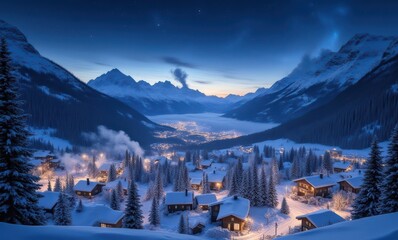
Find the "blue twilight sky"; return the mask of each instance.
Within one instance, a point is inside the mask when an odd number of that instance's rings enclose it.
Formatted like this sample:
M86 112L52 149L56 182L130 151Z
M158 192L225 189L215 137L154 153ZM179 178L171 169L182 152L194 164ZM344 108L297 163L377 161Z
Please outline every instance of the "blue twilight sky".
M314 56L323 48L335 50L356 33L367 33L387 35L398 35L398 1L335 0L331 1L278 0L272 1L231 1L212 1L124 0L0 0L0 18L17 27L24 32L28 39L42 54L65 67L85 82L113 68L117 68L137 80L145 80L151 83L173 79L170 70L178 66L188 73L188 86L206 93L224 96L230 93L243 94L259 87L269 87L276 81L287 75L299 62L305 53Z

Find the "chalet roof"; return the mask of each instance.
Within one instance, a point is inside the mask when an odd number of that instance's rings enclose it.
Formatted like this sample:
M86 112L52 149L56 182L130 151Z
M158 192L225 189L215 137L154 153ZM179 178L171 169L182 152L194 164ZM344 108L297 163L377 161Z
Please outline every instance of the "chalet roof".
M202 181L202 179L200 178L191 178L190 182L192 183L190 184L200 185Z
M114 210L109 207L105 205L101 205L97 204L99 205L88 206L84 205L83 210L84 211L80 212L72 211L72 219L73 225L88 226L92 226L98 223L116 224L120 219L124 217L124 213L121 211Z
M351 164L352 163L348 162L336 161L338 162L334 162L333 167L334 168L343 169L345 170L351 166Z
M31 155L35 158L40 158L50 156L54 156L54 155L51 151L45 150L38 150L40 151L36 151Z
M116 189L119 181L121 182L123 189L128 189L128 187L129 185L127 180L121 179L117 179L114 181L106 183L106 185L104 187L105 191L106 190Z
M215 194L210 193L208 194L203 194L195 196L198 205L208 205L212 203L217 202L217 199Z
M226 173L224 172L216 171L215 173L213 172L208 173L208 182L211 183L218 182L222 182L224 180Z
M56 204L58 200L59 196L60 193L58 192L47 191L43 192L40 192L38 193L44 197L39 198L38 205L43 208L47 210L51 210Z
M340 183L345 181L346 182L354 188L358 189L362 187L361 186L363 182L363 176L357 176L359 177L347 178L337 182Z
M191 229L197 227L198 225L202 225L204 227L206 226L207 218L203 216L198 215L196 216L191 216L188 218L188 222L189 226Z
M202 160L200 164L201 166L205 166L208 167L212 165L213 161L214 160Z
M209 206L221 205L220 206L220 210L217 217L217 220L230 216L233 216L238 218L242 220L245 220L249 213L250 207L250 202L248 199L240 197L230 196L232 197L227 197L219 201L209 204Z
M296 217L296 219L300 220L304 218L307 218L313 225L317 227L321 227L334 224L340 222L345 221L343 218L334 212L330 210L326 209L323 209L310 213L302 215Z
M309 176L293 180L295 182L303 180L307 181L307 182L315 188L318 188L331 186L336 185L336 183L335 179L330 177L331 176L326 176L324 175L321 179L320 175L315 175L313 176Z
M187 196L184 190L183 192L170 192L166 193L165 202L166 205L185 204L193 204L193 192L189 191L187 192Z
M74 186L74 190L76 191L89 192L93 191L96 186L99 185L104 185L97 182L90 181L88 185L87 182L87 180L81 180Z

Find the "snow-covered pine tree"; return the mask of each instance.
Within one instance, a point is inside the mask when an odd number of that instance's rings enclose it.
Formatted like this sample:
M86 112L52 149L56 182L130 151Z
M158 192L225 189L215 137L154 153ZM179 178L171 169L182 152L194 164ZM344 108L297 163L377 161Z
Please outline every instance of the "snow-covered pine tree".
M240 196L244 197L242 198L250 199L250 190L249 181L250 175L248 170L247 170L243 172L242 181L239 191L240 192Z
M120 210L120 200L118 195L115 189L112 189L111 193L110 204L110 208L112 208L114 210Z
M281 208L281 210L280 210L282 214L290 215L288 214L290 214L290 210L285 197L284 197L282 201Z
M296 155L293 159L292 165L291 167L290 178L292 179L296 179L300 177L300 172L301 172L300 168L300 164L297 156Z
M158 202L162 199L164 194L163 181L161 173L161 168L159 163L159 167L158 165L157 169L154 186L154 196Z
M149 221L151 225L155 226L159 226L160 224L160 216L159 205L159 201L155 196L152 200L151 211L150 209L149 217Z
M18 83L12 75L12 71L10 55L5 39L1 39L0 48L0 221L3 222L33 225L37 225L44 224L44 216L42 210L37 206L39 195L36 191L41 187L38 183L39 178L31 174L33 166L27 161L31 154L27 146L27 142L30 135L26 128L26 116L23 112L22 107L23 102L20 101L17 87Z
M52 191L51 181L49 180L48 179L47 190L48 191Z
M68 177L66 181L67 183L65 191L68 195L69 196L68 198L70 202L70 207L73 208L76 204L76 196L74 190L74 176L72 175L68 175Z
M239 186L238 183L236 172L234 173L236 174L231 174L231 179L229 188L229 192L228 196L233 196L237 194L238 194L239 191L238 186Z
M278 204L277 193L275 183L273 180L273 174L271 174L268 183L268 203L267 205L272 208L276 208Z
M310 155L306 157L304 168L304 176L310 176L312 174L311 161L311 157Z
M371 149L369 159L366 164L367 166L364 175L363 182L361 186L361 190L357 196L353 205L352 218L357 219L365 217L377 215L379 214L379 210L381 190L380 189L383 177L383 170L382 163L381 152L376 139L372 142Z
M111 164L109 168L108 173L107 181L110 182L115 181L117 177L116 169L114 164Z
M278 163L279 167L280 170L284 170L283 157L281 153L280 155Z
M69 202L65 194L61 192L59 195L56 207L55 206L54 221L55 225L71 225L72 221L71 213L70 211Z
M139 196L137 187L134 181L134 179L132 179L129 187L129 191L127 201L125 212L125 216L123 222L123 227L126 228L137 229L141 229L143 228L142 223L143 225L143 214L141 209L140 196Z
M116 187L116 191L120 201L123 201L124 197L124 192L122 184L123 183L119 180L117 185Z
M261 169L260 177L259 188L260 197L259 206L266 206L268 202L268 195L267 184L267 180L265 172L264 165Z
M323 159L323 167L327 172L327 174L333 174L333 162L331 158L330 154L327 150L324 154Z
M252 178L251 185L252 183L251 191L252 189L251 196L252 196L251 201L251 205L254 206L259 206L260 204L261 197L260 196L259 182L258 175L258 168L256 163L254 163L252 167Z
M76 212L82 212L84 207L83 206L82 201L80 198L78 204L76 208Z
M210 190L210 186L208 181L208 177L207 173L204 172L203 174L202 183L202 194L206 194L211 192Z
M398 123L394 129L391 136L390 141L388 148L388 152L386 160L386 164L383 179L384 179L381 186L381 191L382 193L380 201L380 207L379 211L383 214L387 213L398 212Z
M186 221L187 223L185 213L182 213L180 217L178 229L178 232L181 234L186 234L187 232L188 225L187 227L186 225Z
M279 168L278 163L276 159L277 158L272 158L271 163L271 172L274 176L273 179L275 183L276 186L279 182Z
M59 177L57 177L55 183L53 191L56 192L61 192L62 190L61 181Z

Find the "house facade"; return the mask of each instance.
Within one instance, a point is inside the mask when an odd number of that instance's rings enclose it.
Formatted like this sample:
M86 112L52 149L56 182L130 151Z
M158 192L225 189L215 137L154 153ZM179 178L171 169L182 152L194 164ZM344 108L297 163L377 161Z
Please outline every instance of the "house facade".
M194 196L193 192L187 190L183 192L170 192L166 193L165 200L165 204L167 207L168 212L171 213L181 211L192 210L193 208Z
M335 184L336 185L334 181L329 177L324 177L321 173L320 175L301 178L293 181L296 183L297 193L298 196L309 196L314 197L318 196L323 197L327 197L331 194L332 188Z
M339 186L339 189L347 192L357 194L360 192L362 183L363 183L363 178L362 176L358 176L360 177L349 178L342 180L338 182Z
M87 177L87 180L81 180L75 185L74 190L76 194L76 195L81 196L88 198L91 198L101 192L103 187L105 185L97 182L94 182L90 181Z
M343 218L334 212L330 210L326 209L322 209L314 212L303 215L297 216L296 219L301 220L302 224L301 225L301 231L305 231L310 230L316 228L322 227L345 221Z

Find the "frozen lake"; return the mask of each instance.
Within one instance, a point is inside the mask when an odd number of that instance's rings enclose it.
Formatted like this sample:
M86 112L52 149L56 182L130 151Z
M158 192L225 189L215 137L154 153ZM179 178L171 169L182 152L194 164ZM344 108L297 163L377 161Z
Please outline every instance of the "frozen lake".
M245 121L222 117L222 114L212 113L201 113L199 114L180 114L160 115L147 117L151 120L159 124L171 126L179 130L183 130L193 132L202 132L225 133L230 133L231 135L238 136L245 135L266 130L274 127L279 124L273 123L261 123Z

